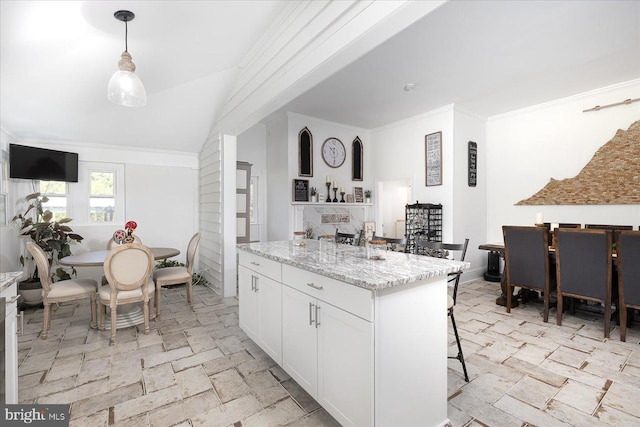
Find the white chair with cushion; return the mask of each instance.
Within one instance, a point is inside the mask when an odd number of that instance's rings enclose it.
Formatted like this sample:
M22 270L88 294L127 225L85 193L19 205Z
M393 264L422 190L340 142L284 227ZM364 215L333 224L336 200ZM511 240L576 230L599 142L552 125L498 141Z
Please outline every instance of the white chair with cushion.
M108 240L106 247L107 250L111 250L120 245L112 238ZM139 237L134 234L133 236L135 240L134 239L134 243L137 243L142 245L143 243ZM108 282L105 275L102 276L101 285L104 285L103 286L108 284Z
M43 249L33 242L27 242L27 248L32 255L36 263L38 270L42 286L42 290L44 310L43 327L41 337L44 341L47 337L50 321L51 304L78 300L88 298L91 304L91 327L96 328L96 299L97 281L90 279L72 279L52 282L49 261L47 256Z
M195 233L188 244L186 262L186 267L179 266L162 268L155 271L153 276L156 284L156 316L160 316L160 307L161 305L160 296L161 287L185 283L187 288L187 300L190 305L192 302L192 274L195 255L200 239L200 233Z
M149 334L149 319L153 306L153 298L155 290L155 286L151 278L153 270L154 257L150 249L143 245L135 242L127 244L117 245L107 256L104 263L104 272L109 284L100 287L98 294L101 306L100 313L100 330L104 330L106 307L109 306L111 311L111 344L115 344L116 338L117 308L120 305L143 302L144 324L144 333Z

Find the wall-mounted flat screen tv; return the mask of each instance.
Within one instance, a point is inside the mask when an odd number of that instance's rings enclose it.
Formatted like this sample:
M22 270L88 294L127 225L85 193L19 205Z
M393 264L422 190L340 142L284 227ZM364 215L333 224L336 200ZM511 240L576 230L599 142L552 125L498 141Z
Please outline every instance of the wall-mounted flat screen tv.
M9 146L9 178L74 182L78 182L78 154L75 153L11 144Z

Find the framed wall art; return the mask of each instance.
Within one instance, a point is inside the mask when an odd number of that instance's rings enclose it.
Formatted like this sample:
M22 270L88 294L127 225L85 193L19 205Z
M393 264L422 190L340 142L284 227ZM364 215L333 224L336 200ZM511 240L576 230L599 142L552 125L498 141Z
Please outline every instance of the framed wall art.
M364 201L364 195L363 188L361 187L354 187L354 202L357 203L363 203Z
M477 143L469 140L468 145L468 186L472 187L476 187L477 183Z
M430 134L425 136L425 182L426 186L435 186L442 185L442 131Z
M293 179L293 202L309 202L309 180L301 179Z
M299 176L313 177L313 137L307 126L300 131L298 136L299 166Z

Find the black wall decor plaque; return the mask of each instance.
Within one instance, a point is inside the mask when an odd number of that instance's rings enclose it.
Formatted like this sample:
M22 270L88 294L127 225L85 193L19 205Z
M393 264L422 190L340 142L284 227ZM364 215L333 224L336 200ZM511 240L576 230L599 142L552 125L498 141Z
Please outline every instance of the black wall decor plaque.
M297 179L293 179L293 198L294 202L309 202L309 180Z
M468 146L468 186L473 187L477 186L477 143L473 142L474 141L469 141Z

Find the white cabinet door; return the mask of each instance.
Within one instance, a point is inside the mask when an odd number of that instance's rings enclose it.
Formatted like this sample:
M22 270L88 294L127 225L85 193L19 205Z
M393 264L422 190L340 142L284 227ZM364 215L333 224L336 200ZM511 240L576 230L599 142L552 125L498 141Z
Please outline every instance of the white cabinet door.
M258 330L259 321L258 294L254 291L255 283L254 277L255 273L243 266L238 266L239 304L239 324L241 328L253 341L258 342L259 338L259 328Z
M258 336L259 344L264 351L278 364L282 364L282 296L282 285L271 279L254 273L254 287L258 297Z
M318 402L330 412L344 426L373 426L374 376L374 355L373 324L345 311L319 300L318 353Z
M314 398L317 398L317 332L315 322L316 299L287 286L282 286L282 320L283 368L302 388Z

